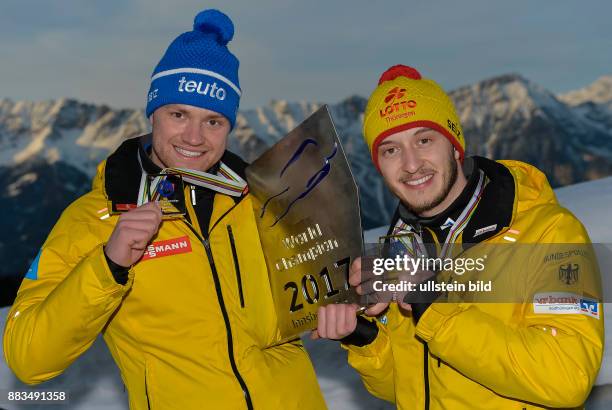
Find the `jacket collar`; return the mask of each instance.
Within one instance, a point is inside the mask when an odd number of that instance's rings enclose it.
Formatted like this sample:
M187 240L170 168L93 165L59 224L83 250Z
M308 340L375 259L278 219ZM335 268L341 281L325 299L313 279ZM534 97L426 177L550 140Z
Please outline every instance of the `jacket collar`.
M474 172L475 162L473 158L466 158L463 165L463 170L467 180L466 186L459 195L448 208L444 210L440 213L431 217L424 217L416 215L401 203L398 205L399 215L403 222L410 225L414 225L418 224L430 227L435 229L441 225L449 218L455 219L462 211L469 201L478 183L479 177L479 171Z
M483 241L496 235L509 227L513 219L515 199L515 184L513 176L507 167L495 161L483 157L476 156L472 157L475 171L471 173L470 180L477 174L476 170L482 170L488 180L481 197L480 203L463 231L463 240L464 248ZM391 223L388 235L392 233L393 229L400 217L407 218L403 220L411 225L419 223L418 218L413 215L411 220L404 207L399 203ZM473 189L472 184L468 183L460 196L449 208L450 209L460 202L465 193L468 198ZM439 221L438 215L427 220ZM441 215L446 214L445 210Z
M463 232L463 238L462 242L465 244L476 244L494 236L503 231L507 230L510 226L514 217L516 192L514 179L509 169L503 165L495 161L482 157L474 157L477 168L483 170L489 182L485 187L483 194L476 210ZM484 227L485 231L481 231Z
M150 158L148 152L151 146L151 133L126 140L118 147L116 151L107 158L104 175L104 188L108 199L115 203L128 204L136 204L143 169L147 172L153 174L159 173L161 169ZM220 160L226 164L241 177L245 179L245 169L248 164L236 155L226 150ZM216 172L219 166L218 162L207 172ZM142 169L138 159L139 155L142 163ZM235 197L237 201L242 197ZM205 189L200 187L196 189Z

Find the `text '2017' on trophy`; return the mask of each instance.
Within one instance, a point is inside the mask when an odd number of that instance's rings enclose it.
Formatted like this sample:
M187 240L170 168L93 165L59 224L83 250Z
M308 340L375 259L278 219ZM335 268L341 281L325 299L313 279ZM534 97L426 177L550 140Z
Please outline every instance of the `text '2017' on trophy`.
M274 145L247 168L247 178L250 192L254 197L254 209L263 250L268 268L271 288L279 323L281 340L287 340L317 326L317 307L331 303L352 302L357 299L347 282L350 262L362 252L362 236L357 187L335 129L327 105L316 112Z

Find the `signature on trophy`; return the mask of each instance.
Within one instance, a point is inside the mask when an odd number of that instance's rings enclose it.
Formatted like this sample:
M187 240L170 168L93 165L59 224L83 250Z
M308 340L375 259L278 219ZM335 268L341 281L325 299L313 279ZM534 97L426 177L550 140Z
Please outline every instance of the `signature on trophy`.
M270 227L274 227L277 223L287 215L295 203L304 198L319 184L322 182L329 173L331 169L331 164L330 162L338 152L337 142L334 142L333 148L330 154L324 158L323 166L308 179L304 190L288 204L284 211L278 215ZM310 145L318 146L318 143L312 139L308 138L303 141L283 168L278 176L281 178L287 169L299 160L306 148ZM282 196L290 191L291 187L288 186L279 193L272 196L265 201L260 215L260 219L264 216L268 206L273 200Z

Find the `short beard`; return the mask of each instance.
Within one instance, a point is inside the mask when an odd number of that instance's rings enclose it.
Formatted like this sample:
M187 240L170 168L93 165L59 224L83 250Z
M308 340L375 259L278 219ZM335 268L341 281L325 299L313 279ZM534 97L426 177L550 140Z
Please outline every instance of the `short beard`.
M443 182L446 182L440 194L428 202L420 205L413 204L402 201L404 206L415 215L419 215L436 207L445 200L455 183L458 177L458 168L456 160L454 158L453 151L451 151L449 163L450 167L447 173L443 174Z

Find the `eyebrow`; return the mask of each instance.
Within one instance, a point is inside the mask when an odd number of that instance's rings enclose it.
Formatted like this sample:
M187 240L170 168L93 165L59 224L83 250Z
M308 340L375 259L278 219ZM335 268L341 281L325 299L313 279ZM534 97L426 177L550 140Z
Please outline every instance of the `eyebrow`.
M419 134L431 131L435 131L431 128L427 128L425 127L418 130L413 134L415 135L419 135Z
M424 127L418 130L414 133L414 136L416 136L423 133L431 131L435 131L433 129ZM395 142L388 140L384 140L377 146L379 147L390 144L392 144Z

